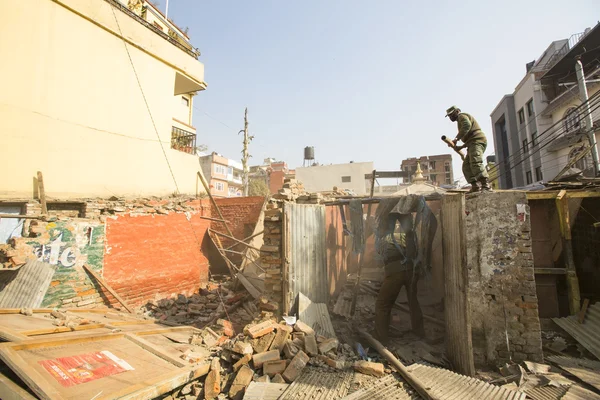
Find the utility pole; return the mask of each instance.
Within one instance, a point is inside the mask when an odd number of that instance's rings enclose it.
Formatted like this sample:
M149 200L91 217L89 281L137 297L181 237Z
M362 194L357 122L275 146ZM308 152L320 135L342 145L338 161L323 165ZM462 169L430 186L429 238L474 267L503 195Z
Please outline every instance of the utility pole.
M245 108L244 125L244 129L239 132L238 134L243 132L244 134L242 155L243 175L243 195L248 197L249 181L249 168L248 163L250 156L248 149L249 143L255 136L249 136L248 131L248 110L249 109Z
M168 22L168 14L169 4L169 0L166 0L165 15L165 20L166 18Z
M599 175L600 168L598 150L595 135L593 128L593 122L590 105L588 100L589 98L583 68L580 58L578 56L575 66L579 88L580 99L584 105L584 111L586 115L584 119L588 136L589 139L594 166L595 176Z

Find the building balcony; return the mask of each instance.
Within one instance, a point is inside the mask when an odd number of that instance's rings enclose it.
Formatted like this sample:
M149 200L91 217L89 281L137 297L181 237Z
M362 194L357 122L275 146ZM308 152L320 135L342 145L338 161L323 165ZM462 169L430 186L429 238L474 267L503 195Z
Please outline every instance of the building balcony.
M189 55L197 60L200 55L200 51L196 49L188 42L180 37L176 32L172 31L168 33L163 32L160 28L147 21L143 16L147 11L143 10L140 16L118 0L104 0L106 1L144 26Z
M173 126L172 128L171 141L171 148L185 153L192 154L196 154L196 134Z

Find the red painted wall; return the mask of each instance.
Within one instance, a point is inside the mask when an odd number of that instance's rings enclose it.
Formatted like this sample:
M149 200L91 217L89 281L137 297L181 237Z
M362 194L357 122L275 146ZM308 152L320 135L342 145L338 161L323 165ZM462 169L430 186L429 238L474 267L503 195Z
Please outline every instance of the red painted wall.
M185 213L171 213L167 215L120 216L106 220L106 246L104 260L104 278L125 300L135 307L140 306L153 299L158 299L180 294L190 295L197 291L201 285L208 282L208 261L202 250L203 243L206 239L206 232L210 225L210 220L200 219L201 213L192 214L189 222Z

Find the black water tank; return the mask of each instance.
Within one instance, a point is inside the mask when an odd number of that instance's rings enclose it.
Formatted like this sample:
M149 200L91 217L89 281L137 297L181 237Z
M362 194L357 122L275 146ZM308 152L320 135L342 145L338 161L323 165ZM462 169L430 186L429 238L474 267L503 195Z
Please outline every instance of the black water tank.
M310 146L308 146L304 148L304 159L307 160L314 160L314 147Z

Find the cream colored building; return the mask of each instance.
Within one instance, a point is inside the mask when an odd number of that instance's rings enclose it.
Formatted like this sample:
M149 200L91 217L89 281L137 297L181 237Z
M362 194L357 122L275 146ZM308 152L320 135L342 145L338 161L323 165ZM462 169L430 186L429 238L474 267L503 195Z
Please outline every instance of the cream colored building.
M0 54L4 55L0 64L0 127L2 139L0 155L4 165L0 173L0 198L30 198L33 193L33 178L42 170L46 194L53 198L68 198L117 195L123 196L167 195L175 192L192 193L196 191L197 172L201 170L196 152L196 131L192 122L193 95L206 88L203 64L197 60L199 54L189 42L186 33L165 19L155 7L145 1L109 0L38 0L34 1L1 1L0 7L3 23L0 29Z
M371 175L374 169L373 162L352 163L325 165L320 166L300 167L296 167L296 179L304 185L305 190L309 192L332 191L334 187L351 190L357 195L365 195L369 193L370 187L370 178L365 177Z

